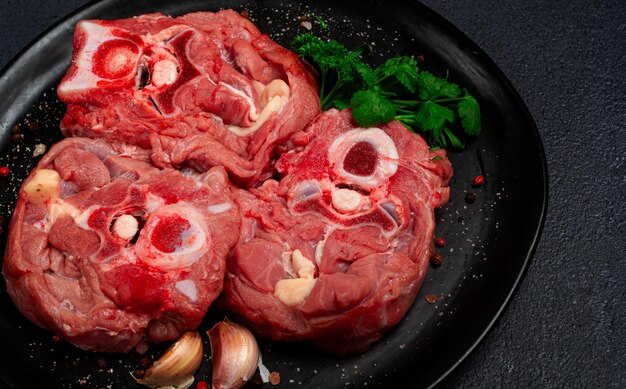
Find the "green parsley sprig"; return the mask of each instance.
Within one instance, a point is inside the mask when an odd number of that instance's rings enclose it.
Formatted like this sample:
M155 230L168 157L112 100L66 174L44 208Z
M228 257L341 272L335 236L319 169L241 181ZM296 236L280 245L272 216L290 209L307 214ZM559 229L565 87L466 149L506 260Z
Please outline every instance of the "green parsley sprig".
M303 58L309 60L320 72L320 95L323 111L334 107L339 109L352 108L353 118L359 126L370 127L386 123L394 119L398 120L414 132L422 134L433 147L452 147L460 150L465 147L464 138L479 135L481 128L480 108L477 101L468 91L445 79L419 69L417 60L409 56L397 56L389 59L380 66L374 68L362 61L363 48L350 50L335 40L325 41L311 34L301 34L296 37L291 48Z

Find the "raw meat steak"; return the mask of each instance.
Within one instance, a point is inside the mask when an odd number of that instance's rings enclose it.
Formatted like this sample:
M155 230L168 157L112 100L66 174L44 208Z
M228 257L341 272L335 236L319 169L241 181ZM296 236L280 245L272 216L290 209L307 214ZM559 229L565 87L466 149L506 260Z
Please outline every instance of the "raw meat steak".
M3 269L10 295L21 312L31 321L60 335L82 348L98 351L127 352L143 341L157 342L176 339L183 331L198 327L210 304L222 290L226 256L239 235L240 221L236 205L232 202L230 184L223 168L217 167L202 174L193 173L185 174L171 169L159 170L151 165L147 155L138 159L118 154L105 141L71 138L54 145L22 186L12 220Z
M228 261L224 290L218 302L221 307L231 311L260 335L277 340L309 340L323 348L342 355L363 352L401 319L412 303L425 276L429 259L433 253L434 209L448 201L449 195L448 183L453 171L444 150L431 151L423 139L411 133L397 121L378 128L355 128L350 111L331 110L324 113L305 131L295 134L291 141L295 150L282 155L276 165L283 176L280 182L270 180L250 192L237 192L244 221L240 238Z
M302 129L320 113L320 105L314 80L295 54L275 43L257 29L253 23L229 9L215 13L199 12L173 18L156 13L115 21L89 20L78 22L74 38L74 52L71 65L58 88L59 98L69 106L60 127L66 135L83 136L128 143L152 150L151 158L158 167L178 167L189 165L203 172L214 166L223 166L238 184L254 185L273 174L270 164L275 146L287 140L291 134Z

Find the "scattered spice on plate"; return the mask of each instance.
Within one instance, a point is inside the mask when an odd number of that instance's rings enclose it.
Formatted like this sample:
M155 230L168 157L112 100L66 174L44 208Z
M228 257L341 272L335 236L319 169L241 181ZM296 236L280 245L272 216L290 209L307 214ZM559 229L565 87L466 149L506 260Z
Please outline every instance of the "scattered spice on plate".
M101 357L98 357L96 362L99 367L102 368L106 368L108 364L106 360L103 356L99 356Z
M52 338L53 343L58 344L60 344L61 343L63 339L59 336L57 335L53 335Z
M27 129L30 131L35 131L39 130L39 124L35 121L30 121L30 119L27 123Z
M436 268L442 265L442 255L440 254L435 254L430 258L430 262L432 266Z
M19 142L23 141L24 137L24 135L20 133L15 133L17 134L13 134L11 138L14 142Z
M145 357L139 360L139 365L145 368L148 368L152 363L149 358Z
M436 295L434 294L429 294L425 297L426 301L430 304L432 304L436 303L438 299Z

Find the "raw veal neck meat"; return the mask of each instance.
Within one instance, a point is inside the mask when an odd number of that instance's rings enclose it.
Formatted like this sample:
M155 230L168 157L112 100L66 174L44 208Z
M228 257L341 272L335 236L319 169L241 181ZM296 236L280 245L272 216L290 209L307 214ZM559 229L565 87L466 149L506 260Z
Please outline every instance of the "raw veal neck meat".
M324 113L306 130L295 135L292 140L293 151L283 154L276 166L283 175L280 181L269 180L251 193L240 191L237 196L244 218L240 238L228 262L224 291L218 302L221 307L234 313L260 335L277 340L309 340L321 347L342 355L363 352L401 319L412 303L426 273L428 261L433 252L434 209L448 201L449 193L448 183L453 171L444 150L431 151L422 138L411 133L398 122L371 129L356 128L349 111L330 110Z
M20 310L31 321L60 335L82 348L98 351L127 352L145 341L158 342L177 339L184 331L198 327L210 305L222 289L226 256L238 237L240 220L237 207L231 199L231 188L224 170L218 166L203 174L183 174L172 169L160 170L143 160L120 155L103 141L71 138L54 145L23 184L12 220L3 267L9 293Z
M283 142L293 133L302 129L320 113L320 105L314 80L295 54L280 46L263 34L248 20L231 10L215 12L199 12L173 18L158 13L114 21L88 20L79 22L75 31L72 63L58 88L59 98L69 106L60 127L66 135L84 136L131 144L150 150L153 162L160 167L180 167L188 165L204 172L213 166L223 166L235 182L242 185L255 185L272 174L271 162L275 146Z

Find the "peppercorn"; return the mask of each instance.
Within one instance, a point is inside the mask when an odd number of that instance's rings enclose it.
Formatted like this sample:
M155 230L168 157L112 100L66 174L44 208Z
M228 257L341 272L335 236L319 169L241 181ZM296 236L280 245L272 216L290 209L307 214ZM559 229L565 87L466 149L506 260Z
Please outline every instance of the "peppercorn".
M434 254L430 259L430 263L433 267L437 268L437 267L441 266L442 262L442 255L438 254Z
M429 304L433 304L437 302L438 299L436 295L434 294L428 294L425 299Z
M274 371L270 373L269 378L271 385L276 385L280 384L280 379L281 381L280 374L280 373L276 371Z
M56 344L60 344L61 343L63 339L59 336L57 335L53 335L52 337L52 341Z
M480 175L477 175L473 180L471 185L473 186L471 187L479 187L483 185L484 183L484 176Z
M2 215L0 215L0 226L4 225L6 222L6 217Z
M440 237L435 240L435 244L439 247L443 247L445 246L445 242L443 238Z
M0 167L0 176L5 177L7 177L9 175L10 171L8 167L6 166L2 167Z
M137 369L139 370L135 370L134 374L134 378L142 379L145 375L145 370L141 369Z
M208 386L206 382L202 380L197 382L196 389L208 389Z
M139 360L139 365L145 368L148 368L151 364L151 362L149 358L145 357Z
M15 142L19 142L23 141L24 137L24 135L20 133L18 133L13 135L12 135L11 139Z
M475 193L471 192L467 192L465 196L465 202L469 204L473 204L476 201L477 197Z
M29 131L37 131L39 128L39 124L36 122L34 121L30 121L27 123L27 127Z
M106 368L107 366L107 362L105 358L101 356L97 358L97 365L101 368Z

